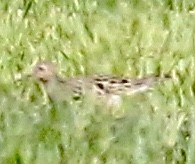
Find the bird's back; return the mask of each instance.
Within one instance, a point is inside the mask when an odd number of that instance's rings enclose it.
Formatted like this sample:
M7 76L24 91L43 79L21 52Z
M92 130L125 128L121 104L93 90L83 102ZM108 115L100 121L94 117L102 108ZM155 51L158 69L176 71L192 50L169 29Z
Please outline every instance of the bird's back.
M156 83L164 80L169 77L165 77L151 76L148 77L137 79L126 78L122 78L114 76L104 75L94 75L96 76L87 77L83 77L71 78L67 80L67 84L69 85L71 89L74 93L78 93L79 95L83 94L88 91L91 91L96 94L101 95L111 94L118 95L123 94L130 95L138 92L142 92L152 88Z

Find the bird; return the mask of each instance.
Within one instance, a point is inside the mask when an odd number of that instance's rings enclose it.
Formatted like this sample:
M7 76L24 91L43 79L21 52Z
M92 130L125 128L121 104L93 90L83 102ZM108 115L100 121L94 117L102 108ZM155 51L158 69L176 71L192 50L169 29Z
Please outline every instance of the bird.
M56 66L53 62L49 61L40 61L35 64L32 74L35 78L43 85L50 100L57 102L68 101L73 99L77 100L82 97L88 93L93 94L97 99L101 98L106 100L108 105L112 105L114 106L121 103L121 96L126 95L128 96L143 92L152 89L155 85L155 84L170 78L169 74L162 77L153 75L141 78L134 78L122 77L110 75L102 75L80 76L65 78L59 76Z

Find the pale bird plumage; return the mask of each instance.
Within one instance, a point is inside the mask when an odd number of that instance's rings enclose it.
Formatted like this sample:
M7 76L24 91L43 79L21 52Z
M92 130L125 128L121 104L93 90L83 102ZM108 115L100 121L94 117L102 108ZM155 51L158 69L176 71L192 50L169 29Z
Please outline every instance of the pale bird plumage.
M152 88L156 83L165 80L168 76L161 77L155 76L151 76L143 78L137 79L133 79L120 77L104 75L98 75L83 77L66 78L62 78L58 76L55 64L51 62L47 61L41 61L43 62L38 62L35 66L33 70L33 74L38 80L42 82L50 99L56 101L70 100L70 98L78 98L84 95L88 92L92 93L99 98L100 97L104 98L108 100L108 105L113 104L115 105L121 102L120 97L122 95L130 95L134 94L138 92L142 92Z

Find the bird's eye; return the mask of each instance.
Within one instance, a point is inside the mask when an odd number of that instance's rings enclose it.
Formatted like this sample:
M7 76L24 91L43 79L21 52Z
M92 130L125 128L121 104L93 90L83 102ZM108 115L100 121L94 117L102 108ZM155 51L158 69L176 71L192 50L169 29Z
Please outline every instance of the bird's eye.
M39 65L38 70L43 71L45 70L45 68L41 66L40 67Z

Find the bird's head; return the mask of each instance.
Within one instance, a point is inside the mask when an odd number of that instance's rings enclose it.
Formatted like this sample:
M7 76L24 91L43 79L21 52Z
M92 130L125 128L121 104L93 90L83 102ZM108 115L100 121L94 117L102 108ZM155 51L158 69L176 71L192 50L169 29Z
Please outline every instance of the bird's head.
M43 82L47 82L56 76L57 73L55 64L51 62L47 61L40 61L42 62L38 62L35 66L33 70L33 76L39 80Z

